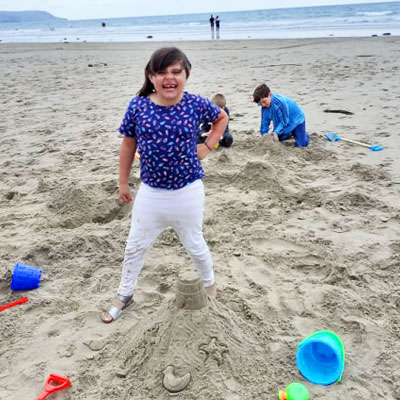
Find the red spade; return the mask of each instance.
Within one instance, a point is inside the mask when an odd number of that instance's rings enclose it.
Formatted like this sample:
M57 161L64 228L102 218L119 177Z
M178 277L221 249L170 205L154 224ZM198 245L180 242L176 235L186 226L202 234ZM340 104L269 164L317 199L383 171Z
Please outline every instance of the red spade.
M54 374L50 374L50 375L47 379L45 385L45 391L38 397L34 400L42 400L44 399L51 394L57 391L59 391L67 388L71 386L71 383L69 379L65 377L58 375Z
M28 301L28 297L23 297L11 303L5 304L7 305L0 306L0 312L4 311L4 310L15 306L18 305L25 303Z

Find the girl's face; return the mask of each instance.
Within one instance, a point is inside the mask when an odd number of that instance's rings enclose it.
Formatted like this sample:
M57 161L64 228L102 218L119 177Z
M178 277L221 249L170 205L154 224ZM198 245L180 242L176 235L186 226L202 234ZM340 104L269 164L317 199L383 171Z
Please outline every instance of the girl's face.
M149 97L157 104L165 106L169 106L178 103L182 97L184 88L187 78L187 74L184 68L182 66L180 61L168 67L164 70L148 76L156 91Z

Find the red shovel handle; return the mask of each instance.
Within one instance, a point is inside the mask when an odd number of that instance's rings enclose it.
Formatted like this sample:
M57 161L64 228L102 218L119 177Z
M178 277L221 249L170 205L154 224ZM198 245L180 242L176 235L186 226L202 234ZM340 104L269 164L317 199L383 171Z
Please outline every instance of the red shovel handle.
M4 310L12 307L18 305L25 303L28 301L28 297L23 297L11 303L9 303L3 306L0 306L0 312L4 311Z
M44 400L47 396L51 394L51 392L45 391L40 395L40 396L35 399L36 400Z
M54 374L50 374L46 381L45 387L45 391L38 397L34 400L42 400L44 399L51 394L57 391L59 391L67 388L71 386L71 383L69 379L65 377L58 375ZM56 385L53 384L55 383Z

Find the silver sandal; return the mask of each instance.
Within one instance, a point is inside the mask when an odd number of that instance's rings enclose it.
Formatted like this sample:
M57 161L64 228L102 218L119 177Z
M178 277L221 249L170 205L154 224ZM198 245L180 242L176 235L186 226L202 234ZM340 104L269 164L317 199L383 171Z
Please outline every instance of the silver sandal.
M117 299L125 305L121 308L117 307L118 306L113 305L108 312L108 315L112 318L109 321L104 319L104 314L101 320L105 323L110 323L113 321L117 320L123 311L129 307L133 302L133 295L127 296L117 295Z

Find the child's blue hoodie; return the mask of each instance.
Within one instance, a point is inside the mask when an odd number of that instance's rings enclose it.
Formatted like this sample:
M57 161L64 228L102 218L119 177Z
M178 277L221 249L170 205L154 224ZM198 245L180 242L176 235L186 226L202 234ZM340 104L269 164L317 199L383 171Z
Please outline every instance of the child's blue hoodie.
M262 106L261 127L260 131L261 135L268 133L270 122L273 121L274 131L278 135L291 133L294 129L297 126L305 121L305 117L303 112L294 100L284 96L275 94L272 94L271 99L271 104L269 108L263 107Z

